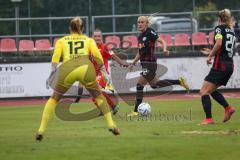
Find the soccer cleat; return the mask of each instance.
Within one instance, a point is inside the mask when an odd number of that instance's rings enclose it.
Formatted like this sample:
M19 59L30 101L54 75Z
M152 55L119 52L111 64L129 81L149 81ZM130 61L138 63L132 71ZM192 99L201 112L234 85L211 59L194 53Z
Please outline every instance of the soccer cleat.
M188 91L189 91L189 87L186 81L183 77L180 77L179 79L180 85L186 89Z
M225 110L223 122L225 122L229 121L232 115L236 110L232 107L228 106L230 107L226 107Z
M131 117L138 116L138 112L133 111L133 112L130 113L126 116Z
M214 120L211 118L207 118L203 120L199 125L205 125L214 124Z
M111 127L113 128L109 128L109 131L113 133L113 135L117 135L115 136L120 135L120 129L119 129L116 127Z
M43 138L43 135L39 133L36 133L35 139L40 142Z

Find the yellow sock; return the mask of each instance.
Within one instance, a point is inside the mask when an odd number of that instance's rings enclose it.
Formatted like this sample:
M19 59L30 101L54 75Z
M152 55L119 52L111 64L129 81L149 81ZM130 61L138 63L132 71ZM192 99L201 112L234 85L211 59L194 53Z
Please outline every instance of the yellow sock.
M115 126L114 122L113 121L112 116L110 111L105 97L101 94L102 95L100 95L96 98L95 99L96 103L99 108L103 113L106 120L109 128L111 128Z
M44 109L41 122L40 127L38 131L38 133L43 134L45 132L47 125L47 124L49 120L52 116L53 114L57 103L55 99L51 98L50 97L46 104Z

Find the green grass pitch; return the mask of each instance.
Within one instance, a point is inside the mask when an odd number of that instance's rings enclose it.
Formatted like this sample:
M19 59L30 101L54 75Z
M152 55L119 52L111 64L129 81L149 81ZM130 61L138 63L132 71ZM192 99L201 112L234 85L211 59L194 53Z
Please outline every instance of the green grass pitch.
M201 104L199 100L167 100L162 101L148 101L151 105L153 114L155 114L155 118L151 117L147 119L143 119L139 118L129 119L125 117L125 113L130 112L130 107L122 103L120 105L120 112L113 118L116 122L121 130L121 135L117 137L108 132L105 121L102 117L83 122L67 122L54 117L50 122L43 141L39 143L34 140L35 133L39 126L42 110L42 105L15 107L0 107L0 160L7 160L74 160L128 160L132 159L137 160L160 160L164 159L171 160L238 160L240 156L239 147L240 149L240 118L237 111L230 121L224 124L221 121L223 117L223 108L213 101L213 114L216 124L209 126L198 126L197 124L202 120L204 116ZM93 105L89 103L83 103L73 106L73 111L77 112L82 110ZM240 99L228 99L231 104L238 110L240 102Z

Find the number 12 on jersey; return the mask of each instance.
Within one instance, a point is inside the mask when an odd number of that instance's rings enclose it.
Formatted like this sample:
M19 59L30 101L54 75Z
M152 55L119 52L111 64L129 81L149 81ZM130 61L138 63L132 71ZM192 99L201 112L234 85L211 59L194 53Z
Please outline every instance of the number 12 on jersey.
M70 54L77 54L79 50L80 49L84 48L84 42L82 41L78 41L72 42L74 41L70 41L68 42L69 46L69 50Z

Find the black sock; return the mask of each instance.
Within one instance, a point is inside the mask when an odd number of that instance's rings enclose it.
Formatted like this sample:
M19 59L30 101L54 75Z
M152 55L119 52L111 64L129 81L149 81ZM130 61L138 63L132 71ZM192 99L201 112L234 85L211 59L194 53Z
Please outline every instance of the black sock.
M179 80L175 80L166 79L162 80L170 83L170 84L175 85L180 85L180 81Z
M83 92L83 88L81 87L78 88L78 93L77 97L75 101L75 103L78 103L80 100Z
M212 118L211 107L211 100L209 95L203 95L201 98L202 103L204 111L206 115L206 118Z
M142 103L143 95L143 90L144 86L140 84L137 84L136 88L137 90L136 96L135 107L134 111L137 112L138 106Z
M211 96L212 96L215 101L216 101L225 108L229 106L229 105L224 97L220 92L216 91L212 92Z
M153 85L150 86L153 88L153 89L165 87L170 86L173 84L169 82L164 80L160 80L158 81Z

